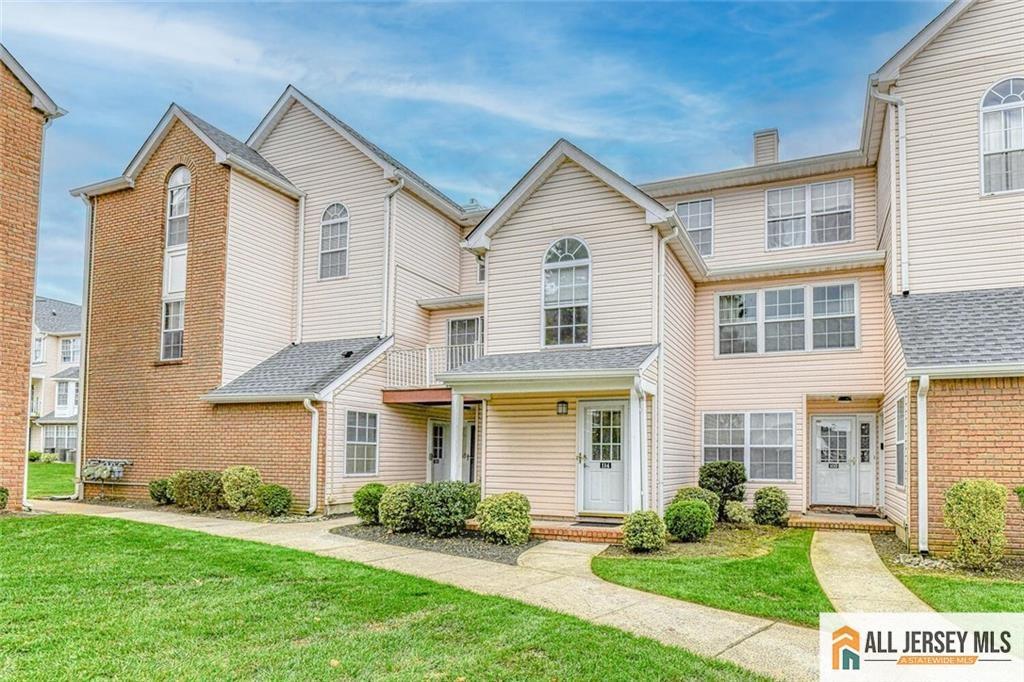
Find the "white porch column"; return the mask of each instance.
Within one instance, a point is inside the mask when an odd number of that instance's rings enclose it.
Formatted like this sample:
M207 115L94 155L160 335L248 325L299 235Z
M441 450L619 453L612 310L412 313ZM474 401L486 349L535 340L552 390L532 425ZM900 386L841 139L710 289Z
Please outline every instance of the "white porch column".
M629 403L628 430L629 445L628 450L628 480L627 513L643 509L643 492L646 487L643 483L645 474L643 466L642 437L643 433L641 399L637 389L630 390Z
M456 481L462 481L463 426L463 396L453 390L451 398L450 442L449 465L450 463L449 480Z

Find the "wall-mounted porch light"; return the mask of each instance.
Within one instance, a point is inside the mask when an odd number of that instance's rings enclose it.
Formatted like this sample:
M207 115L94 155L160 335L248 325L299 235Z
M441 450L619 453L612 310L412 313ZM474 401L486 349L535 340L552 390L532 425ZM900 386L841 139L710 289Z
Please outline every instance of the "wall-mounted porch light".
M562 400L557 402L556 409L557 414L563 416L568 414L568 405L567 401Z
M850 396L842 395L837 398L838 402L852 402L852 397Z

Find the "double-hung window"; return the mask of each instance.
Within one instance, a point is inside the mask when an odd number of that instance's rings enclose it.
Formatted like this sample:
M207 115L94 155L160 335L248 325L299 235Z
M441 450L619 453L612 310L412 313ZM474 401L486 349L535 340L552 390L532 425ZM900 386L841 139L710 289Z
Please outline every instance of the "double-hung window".
M546 252L543 267L543 346L553 346L586 345L590 339L590 269L591 261L588 247L580 240L572 237L559 239Z
M703 415L703 459L705 463L716 461L733 461L743 463L750 480L792 480L794 476L794 416L792 412L738 412L734 413L707 413Z
M719 294L718 299L718 346L720 355L731 354L754 353L758 352L758 337L757 292Z
M44 340L41 336L33 338L32 357L32 363L38 363L43 362Z
M183 357L184 325L184 307L189 230L191 175L185 166L178 166L171 174L168 181L167 198L165 260L163 295L160 313L161 319L160 360L178 360Z
M906 434L906 417L905 398L899 398L896 403L896 441L895 445L896 455L896 485L901 487L905 486L906 466L905 446Z
M349 214L347 208L340 203L334 203L326 208L321 218L319 275L320 279L340 278L347 276L348 264L349 236Z
M767 290L763 293L765 297L765 311L764 334L765 352L805 350L805 323L804 306L805 290L802 286L793 288Z
M56 407L64 409L69 407L69 382L63 381L58 381L56 384Z
M161 358L165 360L180 359L183 353L184 313L184 300L175 300L163 302L163 317L161 351Z
M853 187L852 180L845 179L770 190L766 191L766 248L772 250L845 242L853 239L852 215Z
M477 280L478 283L483 283L486 278L486 260L484 255L478 255L476 258L476 262L477 270L476 268Z
M986 94L982 103L982 129L983 189L984 193L1024 190L1024 78L1009 78L995 85Z
M345 470L347 475L373 475L377 473L378 451L378 415L372 412L346 411L345 465Z
M73 338L65 338L61 339L61 360L62 364L77 364L80 360L80 338L77 337Z
M73 450L77 449L77 425L49 425L45 427L44 434L44 449L48 451L63 450Z
M813 349L850 348L856 346L856 293L854 284L843 284L813 287Z
M684 226L692 242L701 256L711 256L713 252L713 199L703 199L699 200L678 203L676 207L677 214Z

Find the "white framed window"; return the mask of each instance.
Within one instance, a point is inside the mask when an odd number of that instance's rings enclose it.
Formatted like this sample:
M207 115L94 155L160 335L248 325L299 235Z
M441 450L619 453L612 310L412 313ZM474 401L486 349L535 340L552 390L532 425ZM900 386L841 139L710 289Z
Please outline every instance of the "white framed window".
M582 239L567 237L558 240L549 247L544 257L542 290L543 312L542 346L561 346L588 345L590 338L590 268L591 262L589 250Z
M80 337L74 337L72 338L61 338L61 360L62 364L78 364L80 361Z
M716 294L715 325L715 352L717 356L857 349L859 345L859 324L858 287L857 282L838 282Z
M39 363L44 361L44 341L43 337L33 337L32 356L32 363Z
M73 450L77 449L77 425L71 424L69 425L47 425L44 429L44 450L50 451L61 450Z
M753 481L789 481L794 479L794 432L795 416L793 412L735 412L731 413L704 413L702 417L702 446L704 463L715 461L734 461L743 463L749 479Z
M167 249L186 246L188 241L190 204L190 184L191 180L190 171L184 166L177 166L170 175L168 181L166 219L166 245Z
M902 487L905 485L906 470L906 455L905 451L906 427L906 410L904 398L899 398L896 403L896 438L895 447L896 455L895 460L896 470L895 474L897 486Z
M69 382L65 381L58 381L56 384L56 407L61 408L65 408L69 407L70 402L70 397Z
M988 90L982 100L981 113L981 136L983 193L988 194L1024 190L1024 77L1013 77L1001 81Z
M714 202L712 198L683 202L676 204L676 211L695 247L702 257L713 256Z
M161 348L161 360L174 360L181 359L183 355L184 307L184 300L176 300L163 302L162 319Z
M477 269L476 274L478 283L483 283L486 278L486 257L483 255L478 255L476 258L476 263Z
M377 474L378 450L378 414L374 412L346 411L345 471L347 475L373 475Z
M851 178L768 190L765 194L766 236L766 250L774 250L845 242L853 240L853 182Z
M334 203L327 207L321 217L320 236L319 275L320 280L346 277L348 273L349 232L349 213L346 207L340 203Z

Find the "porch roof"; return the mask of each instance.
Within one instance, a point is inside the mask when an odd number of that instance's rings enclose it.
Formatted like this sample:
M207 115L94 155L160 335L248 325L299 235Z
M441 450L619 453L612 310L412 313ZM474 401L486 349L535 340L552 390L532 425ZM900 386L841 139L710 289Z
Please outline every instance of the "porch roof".
M595 349L553 349L531 352L487 355L459 366L456 370L437 375L439 379L450 384L454 383L485 380L492 381L538 378L562 378L608 376L637 376L654 360L658 345L638 345Z
M35 420L36 424L41 425L77 424L78 420L78 415L76 414L65 417L58 417L55 412L51 412L41 417L40 417Z

